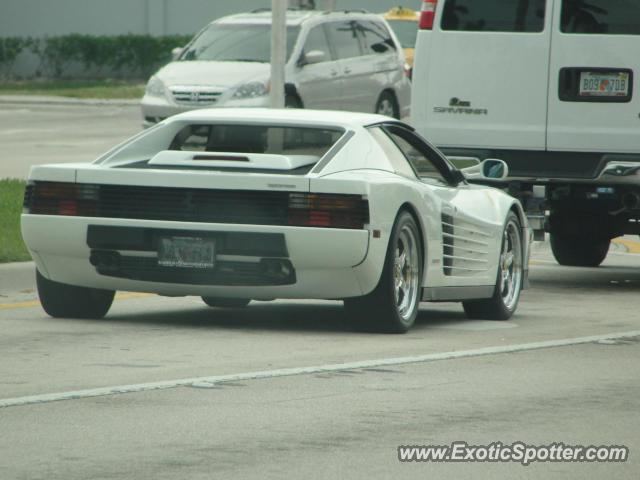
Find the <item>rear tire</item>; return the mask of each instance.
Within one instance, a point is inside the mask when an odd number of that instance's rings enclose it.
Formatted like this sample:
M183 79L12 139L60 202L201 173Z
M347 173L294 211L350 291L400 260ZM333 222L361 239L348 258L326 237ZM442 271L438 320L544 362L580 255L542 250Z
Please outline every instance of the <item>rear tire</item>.
M360 297L344 299L344 304L351 323L357 330L386 333L405 333L413 326L418 312L421 295L421 288L423 249L418 227L412 215L403 210L396 219L387 251L384 266L378 285L370 294Z
M302 109L304 108L301 98L294 94L286 94L285 97L285 108Z
M79 318L98 319L104 317L110 309L115 295L115 291L68 285L47 279L36 269L36 280L38 293L41 305L47 314L55 318Z
M250 299L237 298L215 297L210 297L201 297L205 304L211 307L228 308L244 308L250 303Z
M517 308L523 283L523 258L522 237L520 221L515 213L510 211L504 228L501 252L497 278L493 296L490 298L463 302L463 308L468 318L490 320L509 320Z
M375 113L378 114L399 119L400 115L399 106L396 98L394 94L390 92L386 91L381 93L377 101L375 109Z
M596 267L600 265L607 256L611 240L604 238L591 238L587 237L581 238L570 236L556 234L552 233L550 236L550 243L553 254L555 258L560 265L586 267Z

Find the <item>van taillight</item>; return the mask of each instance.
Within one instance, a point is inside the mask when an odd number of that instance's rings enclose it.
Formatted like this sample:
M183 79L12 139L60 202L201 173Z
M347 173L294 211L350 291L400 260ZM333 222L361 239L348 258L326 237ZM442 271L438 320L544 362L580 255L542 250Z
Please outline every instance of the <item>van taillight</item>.
M419 28L423 30L432 30L433 26L436 8L437 4L437 0L423 0L420 17Z

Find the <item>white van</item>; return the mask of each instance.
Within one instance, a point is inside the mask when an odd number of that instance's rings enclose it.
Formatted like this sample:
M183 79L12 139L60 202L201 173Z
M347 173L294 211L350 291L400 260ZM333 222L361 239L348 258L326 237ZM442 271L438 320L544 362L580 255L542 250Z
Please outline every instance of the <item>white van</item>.
M611 238L624 234L640 234L640 91L637 84L640 71L640 0L424 0L416 48L412 98L412 120L416 128L453 158L476 159L496 158L507 161L510 174L504 185L527 205L532 223L540 238L544 228L551 233L552 250L560 264L594 266L605 259Z

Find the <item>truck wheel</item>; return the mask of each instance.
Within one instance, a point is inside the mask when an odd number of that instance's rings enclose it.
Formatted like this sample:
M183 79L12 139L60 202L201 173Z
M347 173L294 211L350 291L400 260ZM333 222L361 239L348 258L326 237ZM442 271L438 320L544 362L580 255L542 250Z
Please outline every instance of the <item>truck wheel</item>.
M246 307L250 303L250 299L237 298L215 297L201 297L205 304L211 307L230 308L241 308Z
M389 244L381 277L377 286L370 294L360 297L344 299L344 303L349 319L354 327L359 330L386 333L406 333L414 323L418 312L421 294L422 263L423 253L418 227L412 215L403 210L396 219Z
M104 317L110 309L115 295L115 291L69 285L46 279L36 268L36 282L40 303L47 314L55 318L79 318L98 319Z
M504 230L497 279L494 293L491 298L463 302L463 307L467 317L474 319L497 320L508 320L514 313L518 304L523 282L523 255L520 220L512 211L508 216Z
M550 236L550 242L552 251L555 258L560 265L570 266L593 267L597 267L603 262L607 255L610 245L610 239L577 237L573 236L560 235L552 233Z

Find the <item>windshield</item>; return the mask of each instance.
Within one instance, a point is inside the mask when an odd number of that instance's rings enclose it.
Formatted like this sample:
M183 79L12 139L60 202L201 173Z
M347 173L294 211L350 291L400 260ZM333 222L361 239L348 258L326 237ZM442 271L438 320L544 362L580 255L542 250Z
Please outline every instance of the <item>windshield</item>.
M249 24L212 24L198 35L185 51L179 60L184 61L202 60L207 61L238 61L270 63L271 25ZM287 59L289 58L295 44L299 31L299 27L287 27Z
M403 48L415 48L415 45L417 37L418 27L418 22L405 20L388 20L389 23L401 44Z

